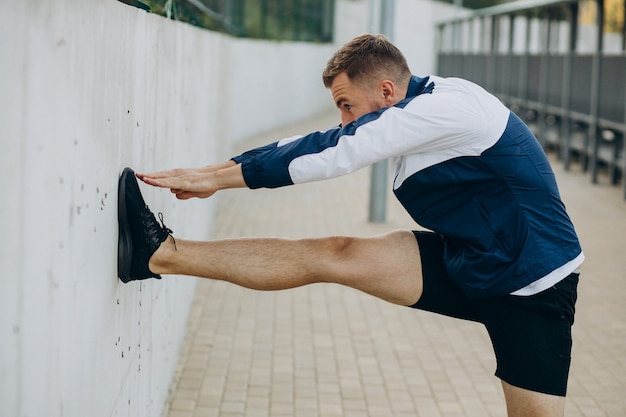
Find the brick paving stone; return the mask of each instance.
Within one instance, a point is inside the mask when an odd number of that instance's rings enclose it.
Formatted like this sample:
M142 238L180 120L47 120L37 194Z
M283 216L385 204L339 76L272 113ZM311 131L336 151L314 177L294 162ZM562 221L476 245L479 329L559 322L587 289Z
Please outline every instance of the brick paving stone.
M191 411L181 411L170 408L169 411L168 417L193 417L193 412Z
M482 326L392 305L362 293L336 285L313 285L288 291L268 292L251 291L221 282L199 279L176 375L164 417L282 417L310 417L501 416L506 413L499 380L493 376L495 361L487 335ZM563 198L580 236L587 258L582 270L574 335L574 348L566 416L626 416L626 304L626 206L619 187L610 186L603 176L595 186L576 163L565 173L559 161L553 162ZM229 190L217 196L218 208L212 238L233 238L251 236L271 236L291 238L342 235L370 236L391 230L417 228L390 194L385 224L367 223L369 172L368 168L350 175L324 182L272 190ZM241 150L337 123L336 116L322 115L300 124L262 135L243 144Z

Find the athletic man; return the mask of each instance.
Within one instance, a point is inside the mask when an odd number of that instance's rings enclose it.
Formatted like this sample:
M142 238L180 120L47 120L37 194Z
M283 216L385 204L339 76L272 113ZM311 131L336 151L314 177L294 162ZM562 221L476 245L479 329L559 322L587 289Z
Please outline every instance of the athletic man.
M363 35L347 43L330 59L322 77L341 115L342 125L250 150L220 165L196 169L180 169L136 176L148 184L169 189L180 199L211 197L218 190L239 187L278 187L339 176L390 157L395 168L393 192L417 223L434 232L397 231L370 238L335 237L295 240L273 239L245 239L197 242L171 238L171 230L158 223L142 199L133 170L126 169L120 178L119 213L120 231L118 273L124 282L169 274L180 274L223 280L252 289L279 290L319 282L340 283L397 304L484 323L497 355L497 376L501 379L509 416L563 416L570 359L578 271L584 257L571 222L562 203L551 167L536 139L522 121L485 90L465 80L432 76L424 78L412 76L402 53L383 36Z

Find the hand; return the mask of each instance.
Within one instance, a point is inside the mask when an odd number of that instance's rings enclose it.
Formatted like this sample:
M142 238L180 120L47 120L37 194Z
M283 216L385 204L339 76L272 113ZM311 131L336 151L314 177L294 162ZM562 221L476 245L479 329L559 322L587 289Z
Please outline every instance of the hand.
M139 173L136 174L139 179L150 185L163 188L169 188L171 192L175 195L177 199L184 200L195 197L200 198L206 198L211 196L219 189L216 179L215 170L206 168L176 169L145 174Z
M200 168L184 169L176 169L146 174L136 173L137 177L144 182L150 185L169 189L178 199L185 200L195 197L200 198L206 198L211 196L218 190L230 188L241 188L246 186L243 176L241 165L231 160L222 164Z

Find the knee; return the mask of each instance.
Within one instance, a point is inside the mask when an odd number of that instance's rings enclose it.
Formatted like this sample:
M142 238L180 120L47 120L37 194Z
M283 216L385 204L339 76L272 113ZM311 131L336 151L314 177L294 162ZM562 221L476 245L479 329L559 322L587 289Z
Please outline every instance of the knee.
M359 270L358 266L364 263L362 257L358 238L338 236L310 240L312 256L309 271L316 280L334 282L347 276L354 274Z
M354 258L357 252L357 239L352 237L335 236L328 239L327 246L328 253L333 261L345 262Z

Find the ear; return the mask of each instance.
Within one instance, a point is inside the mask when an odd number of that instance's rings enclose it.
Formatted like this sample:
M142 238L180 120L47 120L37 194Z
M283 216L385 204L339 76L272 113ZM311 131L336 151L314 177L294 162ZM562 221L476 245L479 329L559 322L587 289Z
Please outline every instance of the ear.
M381 81L379 85L379 93L382 94L384 100L387 107L394 105L402 99L398 97L396 87L393 81L387 79Z

